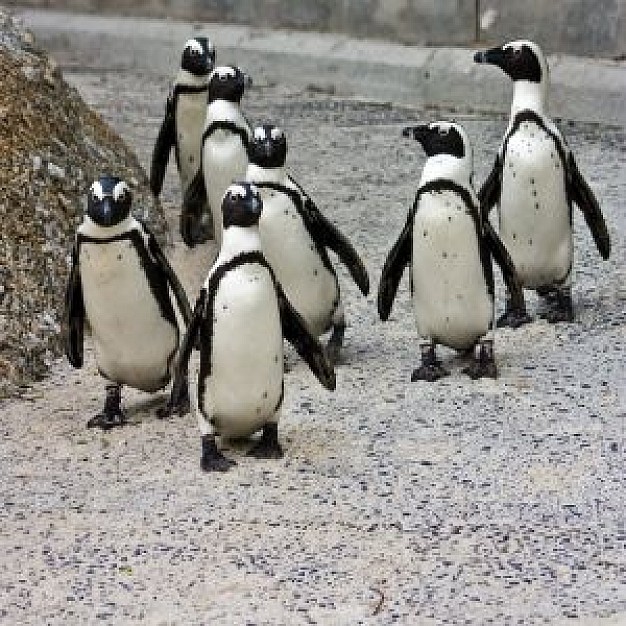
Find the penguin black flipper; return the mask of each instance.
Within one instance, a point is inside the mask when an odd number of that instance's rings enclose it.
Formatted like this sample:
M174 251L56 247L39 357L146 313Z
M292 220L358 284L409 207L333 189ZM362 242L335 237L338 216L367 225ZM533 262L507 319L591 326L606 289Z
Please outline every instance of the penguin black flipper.
M158 134L153 151L150 172L150 187L154 196L158 197L161 192L171 150L175 144L176 138L175 109L175 103L173 94L170 94L167 99L165 115Z
M573 155L570 152L567 162L567 184L568 194L571 199L581 210L595 242L598 250L603 259L608 259L610 252L610 238L607 227L598 202L593 192L579 171Z
M348 238L332 223L323 215L313 201L303 189L293 178L288 177L300 190L304 199L303 213L307 228L316 241L320 244L336 253L341 261L347 268L356 284L363 295L368 295L370 288L368 272L363 262Z
M400 281L405 269L411 263L412 249L412 243L413 239L412 235L414 216L419 196L418 195L405 225L398 239L389 253L383 267L379 286L377 302L379 316L382 321L386 321L390 314Z
M82 368L84 360L83 342L84 334L85 311L79 265L78 261L79 255L79 245L77 241L73 247L72 256L72 265L68 281L65 300L65 329L66 327L65 347L66 355L71 365L76 368Z
M483 231L486 244L491 256L500 269L506 286L508 290L510 308L518 314L524 316L526 315L526 308L522 284L511 257L509 253L489 221L486 218L483 223Z
M199 239L199 233L201 229L201 222L203 213L208 202L202 165L197 172L194 178L185 192L180 220L180 229L183 240L188 247L194 247Z
M186 326L188 325L191 318L191 308L184 289L181 283L170 264L158 243L154 235L144 223L142 226L148 235L148 249L159 268L166 277L168 283L175 297L181 315Z
M293 346L298 353L307 363L312 371L324 387L332 391L336 389L336 379L334 369L327 357L323 348L316 338L312 336L300 314L292 307L279 283L275 281L283 337Z
M499 155L496 158L494 165L490 173L478 192L478 196L481 208L481 213L486 220L489 213L499 200L501 193L502 169L503 165L502 160Z
M169 405L172 406L178 406L183 399L188 389L188 373L189 359L194 348L199 342L201 326L203 321L206 301L206 290L202 289L188 323L185 334L180 346L178 358L174 368L173 381ZM211 348L210 343L204 347L210 352ZM210 342L210 335L206 340Z

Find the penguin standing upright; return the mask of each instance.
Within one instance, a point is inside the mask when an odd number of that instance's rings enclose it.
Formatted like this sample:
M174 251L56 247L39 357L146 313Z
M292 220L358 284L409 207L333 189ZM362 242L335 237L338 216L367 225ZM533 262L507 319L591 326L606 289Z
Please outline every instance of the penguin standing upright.
M325 218L302 188L287 173L285 167L287 141L284 132L276 126L264 125L254 129L249 151L250 162L247 172L247 180L255 185L260 191L264 207L259 224L264 253L290 302L304 319L311 333L318 336L332 328L327 350L330 360L336 362L343 339L346 324L337 275L329 258L327 250L335 252L346 266L363 294L369 293L369 280L366 268L348 239L331 223Z
M308 331L302 319L289 303L262 251L258 222L262 209L262 202L257 190L247 183L235 183L227 189L222 203L223 225L222 247L200 293L183 344L172 393L172 402L177 402L179 392L184 391L185 378L192 349L200 341L200 364L197 395L197 416L202 438L201 467L206 471L226 471L233 463L218 450L214 437L243 437L262 429L261 440L249 451L250 455L262 458L278 458L283 455L278 439L278 422L283 399L283 337L292 343L324 386L332 391L335 387L335 374L320 344Z
M188 323L191 311L184 291L155 238L148 228L130 215L131 192L124 180L111 176L103 176L92 184L88 194L86 216L78 229L72 255L72 263L66 294L65 326L66 354L71 364L78 369L83 365L83 341L85 320L89 325L94 343L97 366L102 376L109 380L104 410L88 422L88 427L97 426L105 429L124 424L126 420L121 404L121 386L127 385L150 393L164 388L170 380L179 345L180 333L173 299L183 321ZM183 380L177 406L168 406L161 415L185 408L186 384Z
M194 245L193 231L195 222L202 218L204 207L207 201L213 216L213 228L216 241L219 247L221 240L222 219L219 212L223 196L227 187L235 180L244 180L248 163L247 155L250 136L250 127L241 110L240 103L244 93L246 82L246 76L238 67L228 66L219 66L214 69L209 82L208 99L204 129L201 139L202 145L202 165L187 191L184 201L183 212L190 227L182 236L188 245Z
M497 372L493 351L494 284L492 258L499 263L518 312L523 313L525 308L521 287L510 258L489 223L481 218L478 202L472 183L472 152L469 140L463 128L458 124L443 121L406 128L403 134L420 142L427 156L415 200L402 233L390 252L383 268L378 295L379 316L384 322L388 319L402 274L410 263L410 283L413 306L418 332L421 338L421 366L412 373L412 380L435 380L449 373L436 358L436 345L441 344L462 351L473 349L475 358L465 372L472 377L496 377Z
M209 78L215 62L215 49L210 40L205 37L194 37L186 42L183 50L180 67L167 100L165 114L153 150L150 174L150 187L156 198L160 195L172 147L174 147L176 162L180 180L181 191L183 198L189 186L200 168L201 160L202 135L206 114L206 107ZM211 219L203 231L192 233L195 241L203 240L210 236ZM183 224L181 216L181 232L187 231L190 226Z
M551 322L572 321L571 277L573 252L572 231L572 203L577 204L582 211L602 258L607 259L610 253L610 240L606 225L596 198L579 171L573 155L555 124L546 114L549 79L548 64L539 46L531 41L516 41L475 54L475 62L497 65L515 82L509 124L492 170L479 193L487 211L497 203L500 235L511 255L524 287L536 290L539 295L545 297L548 305L546 318ZM498 324L517 326L519 320L509 306Z

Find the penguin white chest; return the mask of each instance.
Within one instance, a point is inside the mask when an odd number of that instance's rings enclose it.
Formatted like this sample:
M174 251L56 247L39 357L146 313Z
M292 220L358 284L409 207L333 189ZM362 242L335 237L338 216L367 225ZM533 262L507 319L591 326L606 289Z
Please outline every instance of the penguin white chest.
M179 172L182 190L185 191L193 179L200 166L202 145L202 130L204 125L206 113L206 91L196 93L182 94L177 98L176 113L176 138Z
M200 400L205 414L214 421L217 434L228 437L247 436L258 430L273 416L282 396L283 372L283 339L277 300L272 279L267 269L259 265L249 264L231 270L224 275L219 284L214 300L212 324L211 373L205 382L204 391Z
M108 379L146 391L155 391L165 386L169 380L171 363L178 346L178 327L164 318L158 303L151 289L134 244L129 239L103 244L81 243L79 260L86 316L92 331L98 368Z
M500 235L512 258L524 286L533 288L550 285L563 281L569 273L572 260L572 239L569 206L566 193L564 166L553 139L536 123L525 121L509 137L504 157L499 215Z
M259 226L264 253L285 293L290 302L305 320L312 334L317 336L328 330L339 298L339 290L337 278L333 271L325 266L315 244L295 206L286 194L277 191L262 188L263 209Z
M247 153L239 135L219 129L206 139L203 148L203 170L209 204L213 213L214 225L217 241L221 241L222 224L221 203L226 189L233 181L244 180L248 164Z
M413 293L412 299L418 332L421 336L456 349L465 349L471 346L488 331L493 317L493 303L489 293L481 260L475 223L462 198L452 191L425 193L420 199L413 226L412 273Z

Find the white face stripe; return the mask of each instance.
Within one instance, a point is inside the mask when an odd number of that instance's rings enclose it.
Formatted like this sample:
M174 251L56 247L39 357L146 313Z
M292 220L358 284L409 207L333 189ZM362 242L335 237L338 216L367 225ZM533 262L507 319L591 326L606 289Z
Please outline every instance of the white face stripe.
M226 194L235 197L239 197L244 198L247 194L246 188L244 186L236 184L232 184L227 188Z
M276 127L271 130L271 138L275 140L279 140L283 138L284 137L284 133L282 129Z
M104 192L101 183L98 181L94 181L91 186L90 192L91 192L93 196L100 200L104 199Z
M119 181L115 186L113 190L112 197L116 202L125 197L128 192L130 191L128 185L123 181Z
M266 135L264 127L255 127L253 134L253 138L256 140L262 140L266 139Z
M194 53L201 55L204 53L203 47L202 46L198 41L194 39L191 39L186 42L184 47L185 49L189 49Z
M236 76L236 71L234 68L227 66L219 66L214 69L214 73L221 78L225 78L229 76L234 77Z

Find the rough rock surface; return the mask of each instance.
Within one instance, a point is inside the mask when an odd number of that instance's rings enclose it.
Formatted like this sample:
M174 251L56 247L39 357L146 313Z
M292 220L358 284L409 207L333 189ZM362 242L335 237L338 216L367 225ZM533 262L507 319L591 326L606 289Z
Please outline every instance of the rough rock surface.
M54 61L35 45L32 35L20 27L5 13L0 10L0 74L3 78L0 93L0 293L0 397L16 391L19 387L39 377L46 371L49 360L59 354L62 346L59 331L71 238L82 213L81 199L90 182L102 172L114 172L128 180L134 192L136 209L162 236L166 229L160 208L152 199L146 187L146 177L134 155L113 130L84 103L78 92L64 81Z

